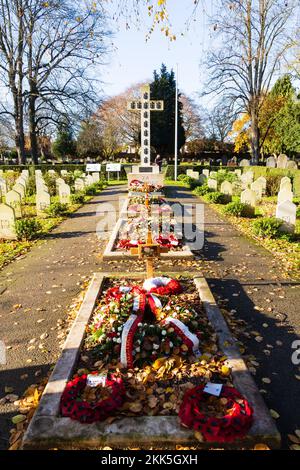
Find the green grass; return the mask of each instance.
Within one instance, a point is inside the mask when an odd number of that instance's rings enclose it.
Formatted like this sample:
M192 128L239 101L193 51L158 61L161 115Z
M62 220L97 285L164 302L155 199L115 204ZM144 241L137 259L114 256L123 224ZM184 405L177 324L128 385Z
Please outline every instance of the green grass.
M42 227L40 237L33 241L6 241L0 242L0 269L1 269L19 256L29 251L31 247L68 217L64 217L60 216L58 217L44 217L46 218L38 217L37 219L40 223ZM35 200L34 202L35 195L25 199L28 204L23 205L22 209L23 211L23 216L29 218L36 217ZM83 204L70 204L69 206L68 215L78 210ZM85 196L85 203L91 200L94 196ZM51 203L59 200L58 196L51 197Z

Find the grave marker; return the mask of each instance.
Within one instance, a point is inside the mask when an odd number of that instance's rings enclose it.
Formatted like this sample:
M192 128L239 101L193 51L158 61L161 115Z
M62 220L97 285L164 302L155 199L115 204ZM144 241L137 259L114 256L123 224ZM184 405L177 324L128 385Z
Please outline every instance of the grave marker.
M58 189L59 191L59 200L61 204L70 204L70 196L71 192L70 190L70 186L64 183L65 184L60 184Z
M290 161L288 161L286 167L288 169L298 169L298 166L296 162L292 160Z
M253 190L256 194L257 200L261 200L262 199L262 195L263 189L261 183L257 180L251 184L251 190Z
M13 189L11 191L7 192L5 197L6 201L6 204L14 209L14 212L15 218L20 218L22 217L21 194Z
M288 157L284 154L280 154L277 160L277 168L285 169L287 167Z
M276 168L276 161L274 157L268 157L266 161L266 166L272 168Z
M46 208L47 210L50 206L51 202L50 194L46 191L40 191L42 192L38 192L36 196L36 208L37 214L38 216L42 216L45 214Z
M231 183L228 181L224 181L221 185L220 192L226 195L232 196L233 192L233 188Z
M25 197L25 189L23 185L19 183L18 183L13 186L13 190L18 192L21 196L22 201Z
M244 204L246 204L254 208L256 206L257 198L255 191L254 191L251 189L245 189L241 194L241 202Z
M239 166L243 167L248 166L250 166L250 160L244 159L240 162Z
M276 218L281 220L284 221L284 229L289 232L293 233L295 229L296 218L296 214L297 206L292 202L288 200L282 202L277 205L276 212Z
M279 205L281 203L287 201L293 202L293 192L287 189L284 189L279 191L277 201Z
M80 178L77 178L75 181L74 185L75 187L75 192L84 190L85 186L84 180Z
M209 178L207 182L207 184L209 188L214 190L217 191L217 180L210 178Z
M13 208L6 204L1 203L3 204L0 204L0 240L1 238L5 239L12 240L16 239L16 234L14 224L15 226L15 213Z

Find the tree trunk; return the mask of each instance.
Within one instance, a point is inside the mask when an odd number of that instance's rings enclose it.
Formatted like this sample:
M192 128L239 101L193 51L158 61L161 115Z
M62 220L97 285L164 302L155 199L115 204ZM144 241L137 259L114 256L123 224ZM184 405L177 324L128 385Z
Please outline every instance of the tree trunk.
M36 119L35 113L36 115L35 105L36 99L35 97L32 93L29 99L29 129L30 139L31 153L33 161L34 164L38 164L39 149L38 148L38 142L36 130Z
M258 122L258 118L255 112L254 111L251 115L251 145L252 163L254 164L258 164L260 155L260 134Z

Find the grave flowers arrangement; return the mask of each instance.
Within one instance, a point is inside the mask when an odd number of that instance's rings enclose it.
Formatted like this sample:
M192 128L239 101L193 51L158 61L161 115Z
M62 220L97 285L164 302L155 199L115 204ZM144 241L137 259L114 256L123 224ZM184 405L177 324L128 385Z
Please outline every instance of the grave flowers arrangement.
M253 409L245 398L233 387L223 386L220 397L214 396L204 392L205 386L201 385L187 391L184 396L179 412L179 417L183 425L201 433L204 439L209 442L218 442L220 443L231 442L237 439L241 439L248 433L253 421Z
M118 409L123 405L126 391L122 379L111 374L109 378L105 377L104 384L100 384L96 387L89 387L87 383L88 377L85 373L83 375L75 377L72 381L68 382L61 398L61 412L62 416L77 420L83 423L91 423L99 421L103 421L112 415L114 411Z
M136 247L140 244L146 243L148 232L151 228L152 237L153 241L169 249L174 249L181 246L181 242L178 237L182 234L175 234L175 220L169 218L169 212L166 213L166 218L164 218L164 213L157 214L154 216L141 215L127 221L121 228L119 232L119 239L116 248L119 249L129 249L133 247Z
M137 180L132 180L129 186L130 191L137 192L147 193L158 192L164 187L160 185L155 185L147 183Z
M107 361L120 359L121 363L131 368L134 364L150 363L158 357L173 354L180 354L186 356L191 353L199 354L199 339L202 335L198 312L194 309L177 300L175 295L182 293L182 288L179 282L173 279L165 278L155 278L145 282L142 288L136 286L116 287L106 292L104 304L99 306L87 331L87 343L94 347L97 355L100 354Z

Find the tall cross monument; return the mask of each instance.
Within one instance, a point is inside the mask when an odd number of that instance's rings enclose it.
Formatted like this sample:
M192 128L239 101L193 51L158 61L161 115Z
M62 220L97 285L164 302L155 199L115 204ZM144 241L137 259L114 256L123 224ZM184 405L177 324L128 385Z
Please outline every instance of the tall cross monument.
M150 134L151 130L150 123L150 116L152 111L163 111L164 107L164 102L161 100L150 100L150 85L148 84L141 87L141 99L128 102L127 109L130 111L139 111L141 116L141 167L139 168L139 172L145 172L150 173L152 172L151 161L151 149Z

